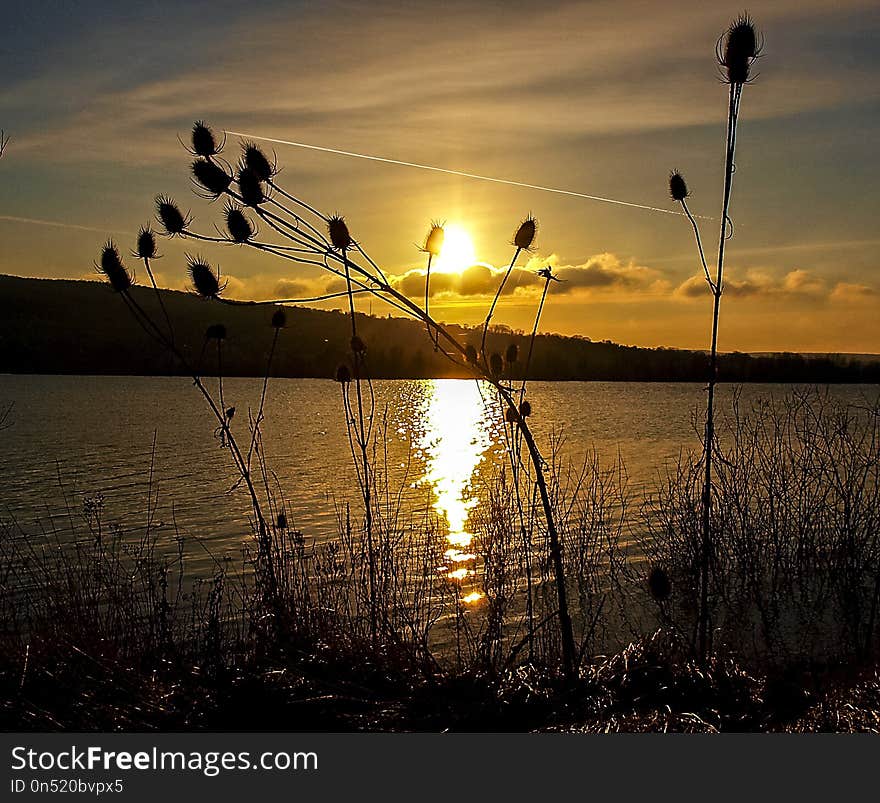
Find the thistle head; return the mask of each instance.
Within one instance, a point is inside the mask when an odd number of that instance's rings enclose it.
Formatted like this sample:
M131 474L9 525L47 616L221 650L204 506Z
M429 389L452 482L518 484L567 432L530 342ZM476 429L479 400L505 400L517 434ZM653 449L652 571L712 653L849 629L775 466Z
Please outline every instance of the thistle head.
M277 330L286 327L286 312L282 309L278 309L272 314L271 327Z
M491 374L495 377L502 376L504 365L501 355L494 351L490 356L489 361L489 366Z
M678 202L684 201L689 195L689 191L684 178L679 171L673 170L669 176L669 193L672 199Z
M526 418L532 414L532 408L530 402L524 399L519 406L519 413L522 418Z
M339 251L345 251L353 245L353 241L346 223L343 217L337 214L332 216L328 221L328 232L332 246Z
M225 143L225 135L222 142L218 144L212 129L203 121L199 120L193 124L191 136L192 152L196 155L207 158L214 156L221 152Z
M465 348L465 356L468 363L472 364L476 364L477 360L477 351L475 347L471 344L467 344Z
M224 211L227 230L232 241L238 244L247 243L256 233L255 228L250 220L243 212L241 208L227 201Z
M191 169L193 178L196 184L202 188L203 197L215 199L227 191L232 181L232 176L216 162L205 159L197 159L192 162Z
M144 226L140 228L137 239L136 248L134 254L141 259L154 259L158 258L157 245L155 235L150 226Z
M513 239L513 243L518 249L530 251L532 247L537 233L537 220L530 215L522 221L515 234Z
M348 384L351 380L351 373L349 367L345 364L340 364L337 368L335 376L335 381L343 385Z
M220 282L219 271L215 273L211 265L200 257L187 255L188 272L194 291L204 299L217 299L227 284Z
M172 236L178 235L184 232L193 219L188 215L184 215L176 204L173 199L167 196L159 195L155 199L157 221L161 224L167 235Z
M253 142L246 141L242 143L242 162L245 167L253 172L260 181L270 181L277 173L277 163L275 157L271 162L267 157L262 150Z
M365 343L359 336L355 335L351 339L350 343L351 349L354 354L361 355L365 354L367 349Z
M258 175L248 167L244 166L239 169L237 180L240 195L245 205L250 207L255 208L266 201L266 195L264 191L262 183Z
M741 85L749 81L751 65L760 54L763 48L762 38L756 29L753 21L748 14L744 13L734 20L719 40L716 50L717 59L728 83Z
M101 252L100 263L96 265L97 271L106 277L113 290L120 293L128 290L134 284L134 277L124 265L118 250L114 242L108 239Z
M205 333L206 340L212 340L221 341L226 339L227 335L227 331L225 325L221 323L217 323L208 326Z
M670 597L672 589L671 581L666 571L660 567L654 567L649 574L647 582L650 593L654 600L658 602L664 602Z
M508 364L515 364L518 360L518 345L515 343L511 343L507 348L505 354L505 362Z
M445 233L442 223L434 221L426 237L425 242L421 250L435 257L440 255L443 245L445 237Z

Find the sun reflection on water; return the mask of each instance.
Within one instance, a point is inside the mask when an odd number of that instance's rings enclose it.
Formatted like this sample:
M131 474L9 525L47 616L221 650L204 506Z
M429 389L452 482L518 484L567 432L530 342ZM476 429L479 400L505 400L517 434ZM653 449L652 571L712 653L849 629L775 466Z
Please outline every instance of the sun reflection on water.
M433 509L446 524L449 548L445 552L446 564L438 569L448 579L461 583L474 575L476 556L471 549L474 535L468 528L468 519L471 511L480 501L471 486L484 455L492 442L484 401L476 382L457 380L432 380L424 419L424 426L419 445L425 460L425 480L433 489ZM460 597L463 604L475 604L483 595L475 589Z

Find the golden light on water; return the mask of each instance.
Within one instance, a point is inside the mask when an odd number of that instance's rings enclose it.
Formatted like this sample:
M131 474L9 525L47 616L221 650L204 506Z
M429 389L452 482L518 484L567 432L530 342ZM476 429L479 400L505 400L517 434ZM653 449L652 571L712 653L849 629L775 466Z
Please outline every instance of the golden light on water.
M492 440L483 399L476 382L457 380L432 380L424 417L424 427L419 444L425 463L424 481L433 489L433 510L447 526L447 539L449 546L444 555L448 564L437 569L447 578L460 583L473 576L476 555L470 550L474 537L468 528L468 518L479 499L471 486L481 461ZM483 594L473 591L462 597L462 601L470 604L480 599Z

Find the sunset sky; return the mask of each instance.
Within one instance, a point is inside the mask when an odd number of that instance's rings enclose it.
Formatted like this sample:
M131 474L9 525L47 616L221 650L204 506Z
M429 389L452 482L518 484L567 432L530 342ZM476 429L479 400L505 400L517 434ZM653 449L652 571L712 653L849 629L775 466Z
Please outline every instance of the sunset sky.
M0 165L0 274L78 278L87 276L107 235L128 251L139 226L151 220L153 195L168 192L193 212L198 230L212 233L222 208L193 196L183 147L193 120L204 117L214 128L361 152L675 210L665 183L671 167L686 174L695 214L718 217L727 97L713 60L715 41L740 6L715 3L604 2L358 3L229 2L129 4L85 1L6 4L1 54L0 125L12 139ZM730 243L720 342L722 350L880 352L880 235L877 194L880 183L880 5L874 0L783 0L749 5L767 41L757 80L744 89L732 210L735 234ZM344 214L356 239L417 298L425 259L417 250L433 218L457 227L461 254L472 244L477 266L453 265L438 280L432 307L442 320L473 323L483 319L497 275L513 254L510 239L522 217L532 212L540 223L536 253L518 263L529 271L551 263L565 280L547 303L543 329L646 346L707 347L711 310L687 220L678 216L286 146L272 145L283 168L280 184L321 209ZM316 269L292 267L242 249L200 248L177 241L161 243L160 279L167 287L185 287L183 252L197 250L221 266L233 297L260 298L320 291L328 282ZM497 322L529 328L540 287L525 271L499 307ZM717 221L702 221L709 254L717 241ZM386 314L379 301L360 300L360 309Z

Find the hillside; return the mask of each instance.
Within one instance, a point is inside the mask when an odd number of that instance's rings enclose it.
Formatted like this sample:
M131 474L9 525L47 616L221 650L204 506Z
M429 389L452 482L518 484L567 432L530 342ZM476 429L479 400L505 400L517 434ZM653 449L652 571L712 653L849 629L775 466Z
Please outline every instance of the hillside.
M120 299L103 283L68 280L48 280L0 276L0 373L133 374L180 374L181 366L137 325ZM591 380L699 381L706 377L707 356L704 352L630 347L578 337L542 335L536 341L530 374L534 379ZM273 306L208 302L185 292L162 291L179 345L195 363L203 349L206 327L222 322L229 332L223 348L223 372L228 375L262 375L272 338L270 323ZM280 339L273 365L273 375L293 377L331 377L346 355L350 333L348 317L340 312L293 307L287 309L287 327ZM736 353L721 355L720 374L722 381L837 382L880 382L880 357L788 354L754 355ZM376 378L450 377L462 374L433 349L421 325L409 319L360 315L357 326L368 347L370 372ZM496 330L489 335L490 348L502 351L512 342L518 342L522 354L527 347L524 335ZM136 286L134 298L159 321L161 316L153 290ZM203 361L203 372L212 374L217 364L213 348ZM476 331L451 327L465 341L478 342Z

